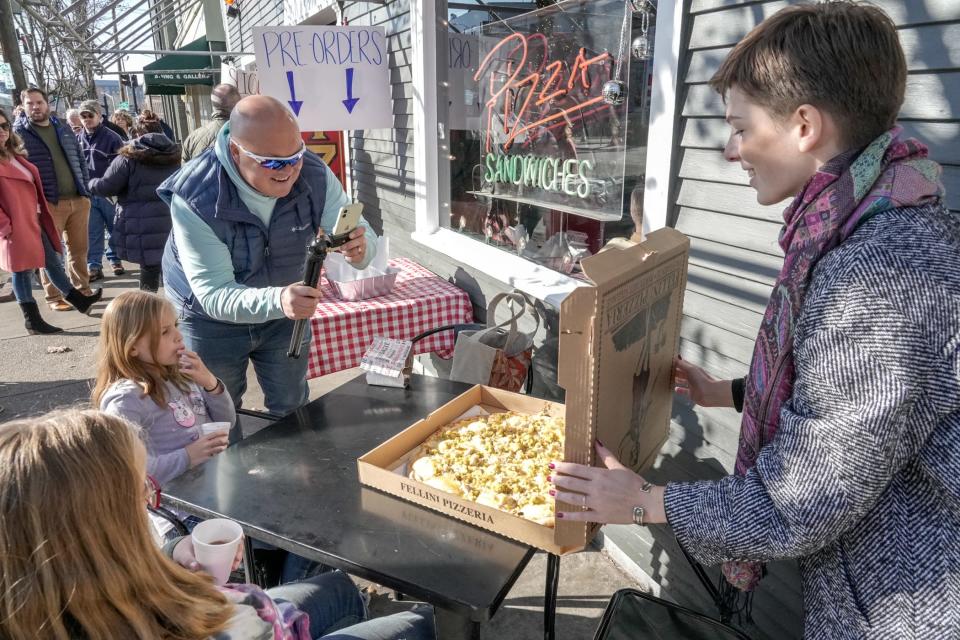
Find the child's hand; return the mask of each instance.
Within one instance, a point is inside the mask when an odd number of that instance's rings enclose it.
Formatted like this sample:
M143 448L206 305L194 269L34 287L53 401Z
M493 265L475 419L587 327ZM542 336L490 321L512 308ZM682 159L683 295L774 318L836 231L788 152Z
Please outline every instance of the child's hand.
M197 440L185 447L188 454L190 468L195 467L207 461L224 450L228 445L228 434L224 432L217 432L202 436Z
M205 390L214 388L218 385L218 380L209 370L200 358L196 352L185 350L180 353L179 366L180 370L184 375L202 386Z
M174 561L181 566L193 572L202 570L198 562L197 562L191 536L187 535L178 542L174 548L172 556ZM242 539L237 548L237 552L230 571L236 571L242 562L244 546L244 542Z

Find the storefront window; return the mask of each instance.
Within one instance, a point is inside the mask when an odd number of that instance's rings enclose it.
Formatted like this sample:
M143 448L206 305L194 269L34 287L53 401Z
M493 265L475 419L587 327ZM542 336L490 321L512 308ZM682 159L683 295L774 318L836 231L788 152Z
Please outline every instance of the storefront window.
M580 259L597 252L610 238L631 236L635 226L629 207L642 203L656 2L621 0L568 0L555 5L547 0L520 2L476 2L447 2L437 41L440 200L447 205L441 212L440 225L559 272L577 277Z

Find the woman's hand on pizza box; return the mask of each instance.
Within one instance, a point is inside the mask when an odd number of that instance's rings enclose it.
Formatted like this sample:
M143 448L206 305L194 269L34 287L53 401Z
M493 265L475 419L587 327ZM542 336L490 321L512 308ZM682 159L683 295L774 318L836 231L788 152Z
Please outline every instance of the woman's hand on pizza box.
M657 524L666 522L663 497L665 487L652 485L639 475L622 465L613 454L598 441L595 446L604 468L557 461L552 463L550 479L555 488L551 492L556 501L587 508L582 511L557 511L556 517L563 520L621 524L634 524L634 507L641 506L644 511L643 524Z
M706 370L690 363L677 356L674 360L674 373L675 393L686 396L695 404L704 407L734 407L731 380L719 380L710 375Z

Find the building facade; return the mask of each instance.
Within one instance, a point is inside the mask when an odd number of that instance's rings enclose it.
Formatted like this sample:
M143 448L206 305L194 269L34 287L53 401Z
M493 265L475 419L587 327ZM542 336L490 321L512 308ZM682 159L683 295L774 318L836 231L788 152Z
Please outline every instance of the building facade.
M783 257L777 242L784 204L761 207L740 168L724 161L721 151L729 133L723 118L723 103L706 84L728 51L754 26L791 2L780 0L661 0L652 4L649 73L630 77L631 109L639 109L637 131L627 131L627 164L622 224L605 222L600 227L562 222L570 232L584 233L584 243L630 233L629 194L638 185L644 195L644 227L673 226L691 238L691 254L680 349L684 358L724 378L746 374L760 320ZM469 293L482 320L487 300L497 293L519 288L536 301L547 322L539 337L534 392L553 398L562 393L555 381L556 307L575 282L567 275L499 247L485 229L471 229L469 198L458 200L457 177L463 170L454 159L464 144L449 127L450 113L444 113L453 76L442 71L449 63L451 35L534 9L535 1L487 3L422 0L386 0L382 2L343 2L337 18L349 24L383 26L388 43L393 120L391 128L348 132L353 197L365 205L364 213L378 232L390 236L392 252L412 258ZM955 0L874 0L898 25L910 72L901 125L930 145L931 156L943 165L949 208L960 211L960 4ZM737 446L740 416L731 409L698 409L677 398L668 442L649 477L657 481L715 478L731 471ZM666 596L710 614L716 611L666 527L607 526L601 541L626 568L646 575ZM802 634L801 594L795 562L773 563L755 599L753 638L799 638ZM292 1L286 15L282 0L270 0L227 22L231 50L251 50L251 26L330 20L331 1ZM629 40L635 45L641 25L634 17ZM507 225L528 214L518 203L516 215ZM632 147L643 153L631 158Z

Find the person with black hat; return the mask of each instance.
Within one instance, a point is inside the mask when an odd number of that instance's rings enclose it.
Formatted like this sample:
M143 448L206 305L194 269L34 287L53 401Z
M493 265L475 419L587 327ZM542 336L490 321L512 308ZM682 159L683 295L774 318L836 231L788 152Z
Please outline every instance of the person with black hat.
M124 143L120 136L104 126L100 104L95 99L82 102L78 110L85 130L78 135L82 152L85 158L90 179L94 179L102 177ZM104 233L108 235L106 255L111 264L115 275L121 275L125 272L122 263L115 253L115 245L112 238L115 209L113 204L104 197L94 195L91 200L91 206L88 235L88 251L87 262L91 282L103 278L102 261L104 250Z

